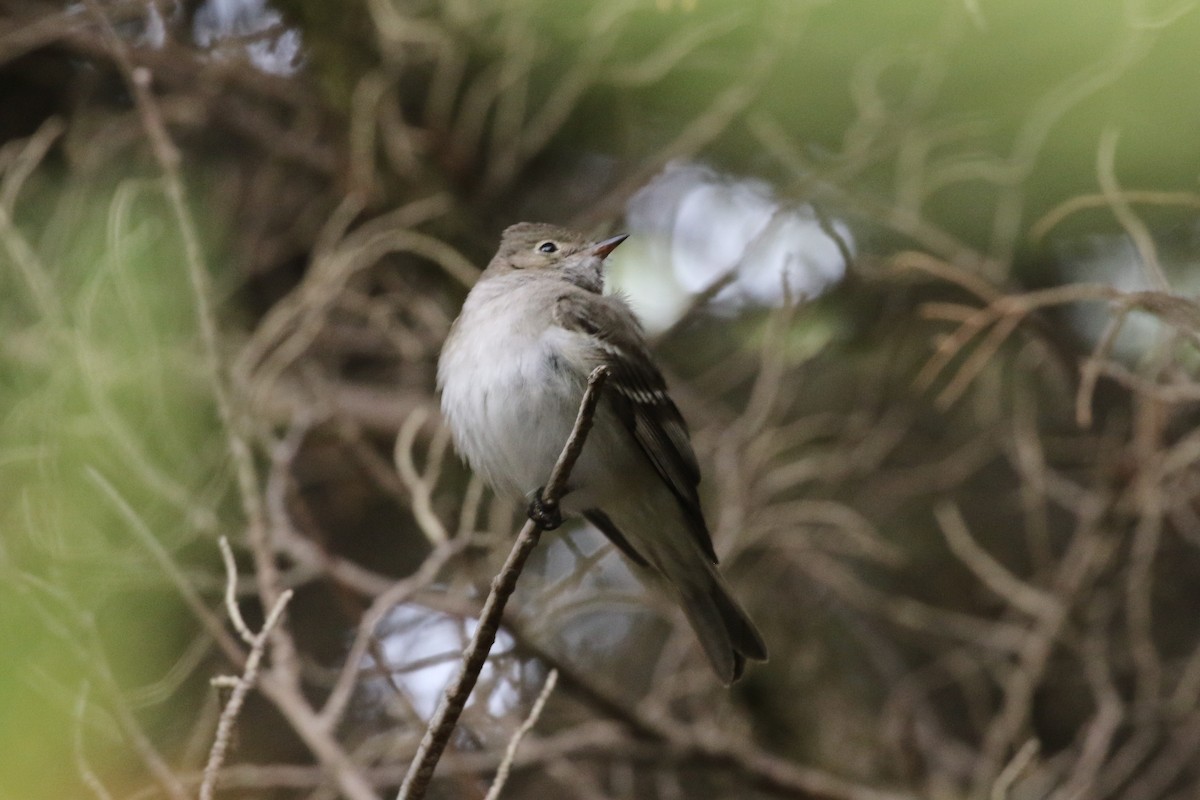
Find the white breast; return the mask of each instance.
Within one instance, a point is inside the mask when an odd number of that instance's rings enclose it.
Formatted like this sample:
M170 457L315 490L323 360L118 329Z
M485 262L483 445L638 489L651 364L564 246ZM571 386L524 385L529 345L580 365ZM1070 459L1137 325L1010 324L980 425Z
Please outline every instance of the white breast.
M551 292L517 292L520 303L513 302L514 291L526 277L519 272L484 280L473 289L442 352L438 373L443 412L458 449L472 467L499 493L518 499L544 485L570 431L586 379L585 364L581 364L579 336L553 325L551 311L557 295Z

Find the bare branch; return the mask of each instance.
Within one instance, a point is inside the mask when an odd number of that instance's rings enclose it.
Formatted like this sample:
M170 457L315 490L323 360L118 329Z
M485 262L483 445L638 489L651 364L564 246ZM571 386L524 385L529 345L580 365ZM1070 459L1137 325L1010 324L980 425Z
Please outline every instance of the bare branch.
M515 586L525 562L536 545L542 531L538 523L531 519L525 523L501 571L494 579L470 643L464 652L460 671L448 688L428 727L397 796L398 800L420 800L424 795L434 771L494 642L507 601ZM557 503L565 491L569 475L585 444L608 371L603 365L592 371L572 431L552 471L543 494L544 503Z
M200 800L212 800L217 776L225 758L234 725L246 698L256 681L261 661L265 654L271 630L278 624L287 605L293 595L292 590L285 590L270 610L259 633L251 633L245 623L237 606L234 591L237 580L236 566L227 540L222 536L219 541L227 572L227 584L226 599L231 621L250 647L242 674L238 677L227 679L214 679L214 685L232 686L232 692L220 716L209 757L203 771L203 778L199 791Z
M524 738L536 724L547 702L557 683L558 673L557 669L551 669L543 687L531 709L527 719L520 725L511 738L499 767L495 778L484 800L497 800L508 778L519 747Z

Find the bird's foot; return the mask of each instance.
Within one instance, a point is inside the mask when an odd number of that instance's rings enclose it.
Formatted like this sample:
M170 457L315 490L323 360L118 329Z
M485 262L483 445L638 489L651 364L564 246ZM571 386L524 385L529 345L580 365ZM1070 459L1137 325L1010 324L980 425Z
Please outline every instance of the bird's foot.
M546 500L543 496L544 487L540 487L533 495L528 505L527 516L545 531L551 531L562 525L562 515L558 503Z

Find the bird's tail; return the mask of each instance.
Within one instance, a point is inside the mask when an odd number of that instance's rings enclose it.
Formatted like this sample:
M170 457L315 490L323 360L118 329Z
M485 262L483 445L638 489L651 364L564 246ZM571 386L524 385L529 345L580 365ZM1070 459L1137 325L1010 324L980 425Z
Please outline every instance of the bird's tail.
M747 614L732 596L728 586L714 566L705 564L709 567L701 576L690 575L688 579L675 583L681 595L681 605L714 670L723 683L729 685L741 677L747 659L762 661L768 660L767 650L760 633Z

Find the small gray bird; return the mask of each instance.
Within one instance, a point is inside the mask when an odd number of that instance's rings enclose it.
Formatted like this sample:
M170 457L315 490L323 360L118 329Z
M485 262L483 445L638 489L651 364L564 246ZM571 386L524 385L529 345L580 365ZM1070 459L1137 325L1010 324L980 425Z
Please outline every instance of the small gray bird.
M585 517L633 562L661 578L678 599L718 677L727 685L741 677L746 659L765 660L768 653L758 630L733 597L716 567L717 560L698 498L699 470L686 426L649 351L639 322L623 297L604 294L603 259L627 237L621 235L598 242L548 224L520 223L505 229L498 252L470 292L441 352L438 374L442 408L457 447L471 467L501 495L530 501L530 514L551 527L557 522L540 503L541 490L572 428L590 371L602 364L610 369L591 432L572 472L561 511Z

